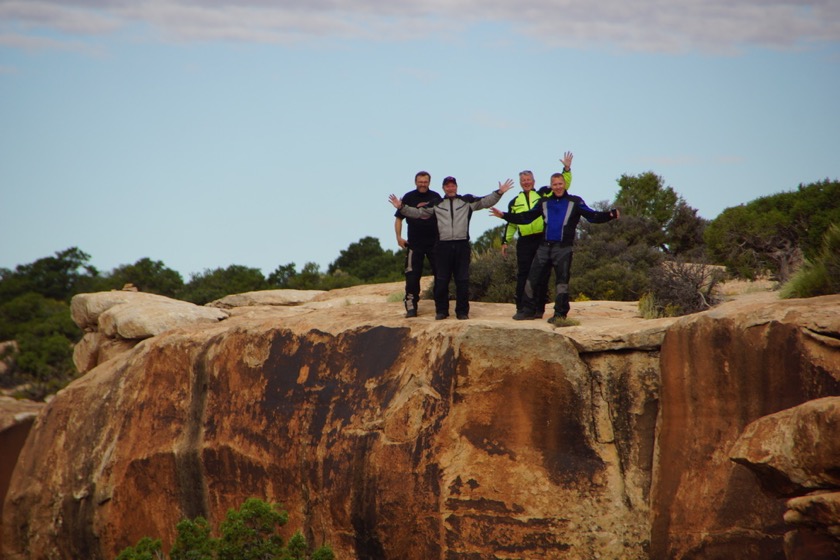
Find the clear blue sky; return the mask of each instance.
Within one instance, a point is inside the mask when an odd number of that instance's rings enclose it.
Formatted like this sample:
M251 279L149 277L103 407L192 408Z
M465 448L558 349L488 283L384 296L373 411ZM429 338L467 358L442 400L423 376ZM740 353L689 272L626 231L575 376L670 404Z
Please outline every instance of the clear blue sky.
M427 169L438 192L444 175L457 176L461 193L486 194L525 168L534 170L538 185L546 184L564 150L574 151L572 190L591 204L616 197L618 177L654 171L705 218L713 218L726 208L840 174L840 1L818 0L783 3L760 0L591 1L442 2L365 0L353 2L237 0L191 1L0 0L0 267L12 268L76 245L103 271L147 257L162 261L185 276L233 264L260 268L266 275L282 264L316 262L324 270L349 244L369 235L380 238L383 248L396 249L388 194L412 190L415 171ZM472 238L501 222L484 212L473 216Z

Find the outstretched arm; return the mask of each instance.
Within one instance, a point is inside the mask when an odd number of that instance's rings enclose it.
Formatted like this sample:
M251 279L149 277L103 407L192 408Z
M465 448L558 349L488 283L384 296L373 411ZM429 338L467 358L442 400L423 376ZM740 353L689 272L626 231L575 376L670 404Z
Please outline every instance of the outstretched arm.
M491 214L510 223L519 224L527 224L532 222L542 215L542 206L539 204L532 209L525 212L517 213L503 212L494 207L490 209Z
M393 194L389 195L389 201L395 208L399 210L402 215L413 218L427 218L433 215L434 209L431 207L417 208L405 205L400 198Z
M499 188L491 193L475 200L469 203L473 210L479 210L489 208L498 202L503 194L509 190L514 184L511 178L504 182L506 183L499 183Z

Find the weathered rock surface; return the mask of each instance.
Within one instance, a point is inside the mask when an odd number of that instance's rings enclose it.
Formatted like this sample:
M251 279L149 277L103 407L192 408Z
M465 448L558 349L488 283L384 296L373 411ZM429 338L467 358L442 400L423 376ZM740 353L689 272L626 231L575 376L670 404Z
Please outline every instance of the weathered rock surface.
M661 402L651 507L653 518L651 541L652 558L783 558L784 504L762 487L757 477L745 467L729 460L731 450L750 422L820 397L840 394L840 296L772 302L761 293L679 321L668 330L662 345L661 374ZM748 433L742 442L750 442Z
M318 296L327 292L320 290L310 290L278 289L276 290L265 290L229 295L208 304L210 306L228 309L238 307L261 306L286 306L297 305L311 301Z
M71 316L76 324L86 332L81 341L74 349L74 364L80 373L84 373L101 363L111 359L133 348L139 341L173 329L203 323L215 323L228 317L228 312L214 307L200 306L158 295L127 290L80 294L71 299Z
M788 498L783 520L792 528L785 536L785 550L788 558L799 558L813 560L829 560L840 558L840 468L840 397L827 397L807 402L803 404L759 419L749 424L731 450L732 460L749 468L757 477L762 486L780 499Z
M839 296L780 303L773 294L759 294L691 318L642 321L633 304L599 301L572 304L580 326L557 330L543 321L512 322L513 305L473 304L469 321L433 321L433 303L422 300L419 319L402 319L402 304L386 301L400 284L360 293L323 294L298 305L250 305L228 309L225 321L191 322L150 337L104 361L57 395L40 415L19 458L3 511L3 551L7 558L110 558L142 536L157 536L171 544L176 522L185 516L203 515L215 523L251 495L282 503L290 513L289 533L301 527L312 544L330 543L340 558L562 558L566 559L781 558L804 548L785 542L784 504L767 494L749 470L728 460L731 447L752 420L819 397L840 394ZM108 342L88 340L92 349Z
M27 436L39 412L46 405L39 403L4 396L0 396L0 518L2 518L3 505L9 487L9 483L18 460L19 454L24 445ZM0 534L0 558L2 558L3 542L2 534Z

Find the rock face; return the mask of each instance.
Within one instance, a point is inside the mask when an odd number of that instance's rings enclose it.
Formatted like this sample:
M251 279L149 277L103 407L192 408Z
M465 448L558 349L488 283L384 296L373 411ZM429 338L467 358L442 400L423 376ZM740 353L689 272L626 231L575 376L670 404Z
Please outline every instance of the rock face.
M816 398L840 393L840 296L830 297L770 302L748 299L680 320L669 329L663 341L661 363L661 409L659 418L652 509L653 521L651 539L652 558L783 558L784 504L763 488L756 477L747 468L730 460L731 449L750 422ZM840 465L840 455L835 454L835 469Z
M21 453L3 509L3 558L111 558L143 536L159 536L168 547L180 518L204 515L214 524L251 495L283 504L290 514L288 534L301 527L311 543L331 545L339 558L403 559L556 558L572 559L725 558L784 558L784 504L767 494L747 467L730 462L730 449L750 421L817 397L840 394L839 297L777 303L771 293L689 318L643 321L635 316L635 305L610 302L572 304L581 326L556 330L542 321L519 323L510 320L513 305L473 304L469 321L433 321L431 302L422 301L418 320L402 320L402 303L388 303L385 291L330 300L323 294L293 307L253 303L227 309L227 320L186 323L89 362L94 368L58 394L41 413ZM91 337L91 356L109 340Z
M732 460L752 470L764 489L781 500L787 500L784 520L792 529L785 534L785 549L788 558L815 560L830 560L840 558L840 470L837 465L840 454L840 397L825 397L759 419L748 425L731 450Z
M2 517L3 505L8 490L11 477L16 465L19 454L24 445L29 432L38 414L43 407L43 403L15 399L10 397L0 396L0 449L2 453L0 457L0 517ZM2 542L2 534L0 534L0 553L3 549Z

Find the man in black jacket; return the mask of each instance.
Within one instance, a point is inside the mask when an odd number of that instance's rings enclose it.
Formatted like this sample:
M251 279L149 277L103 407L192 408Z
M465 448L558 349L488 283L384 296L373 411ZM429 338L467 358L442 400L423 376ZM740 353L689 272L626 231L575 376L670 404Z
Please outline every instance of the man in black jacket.
M469 319L469 270L471 255L469 224L474 211L489 208L500 200L503 194L513 186L513 181L509 179L504 183L500 182L497 190L483 197L477 197L470 195L459 195L456 178L450 176L443 179L443 188L445 195L441 202L422 208L415 208L407 205L393 194L389 196L390 203L405 216L420 218L434 215L437 220L438 241L435 250L436 267L434 292L436 309L436 320L446 319L449 315L448 286L454 276L456 289L456 317L461 320Z
M407 249L405 261L405 295L404 302L407 318L417 317L420 292L420 281L423 273L424 261L428 259L433 277L436 270L434 250L438 235L435 216L417 218L413 217L407 218L397 210L395 214L395 231L398 246L403 249ZM415 176L415 183L416 189L405 194L402 199L405 204L412 207L421 208L437 204L441 199L440 194L430 189L430 174L425 171L419 171ZM407 239L402 238L402 225L404 218L407 222Z
M580 197L568 194L565 179L562 173L556 173L551 176L551 196L540 200L538 205L528 211L517 214L491 209L492 214L514 224L527 224L542 216L545 222L544 239L534 258L524 290L522 308L512 318L516 320L540 318L534 314L537 307L535 287L552 266L555 272L555 314L547 321L553 324L559 320L565 319L570 309L568 288L570 276L573 248L577 226L581 217L592 223L604 223L620 217L618 209L602 212L590 209Z

